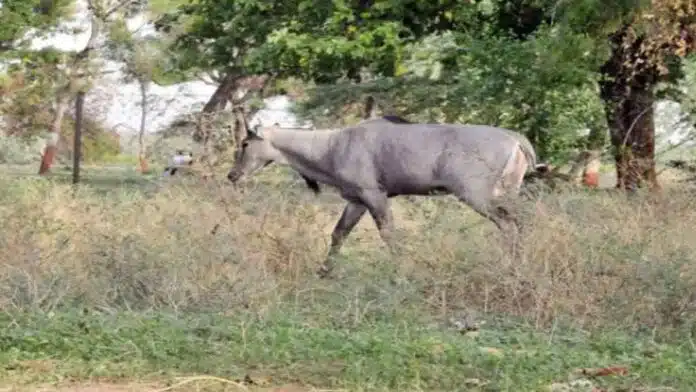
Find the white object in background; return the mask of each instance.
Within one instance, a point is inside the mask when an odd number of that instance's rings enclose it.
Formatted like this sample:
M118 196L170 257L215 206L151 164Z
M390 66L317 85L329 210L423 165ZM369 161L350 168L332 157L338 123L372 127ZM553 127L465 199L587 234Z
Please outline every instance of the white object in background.
M185 154L182 150L178 150L175 155L171 158L171 162L169 166L165 168L163 175L165 177L174 175L180 167L186 166L188 165L192 165L193 161L193 153L189 152Z
M191 163L193 159L191 155L175 155L172 159L172 163L173 165L178 166L187 165Z

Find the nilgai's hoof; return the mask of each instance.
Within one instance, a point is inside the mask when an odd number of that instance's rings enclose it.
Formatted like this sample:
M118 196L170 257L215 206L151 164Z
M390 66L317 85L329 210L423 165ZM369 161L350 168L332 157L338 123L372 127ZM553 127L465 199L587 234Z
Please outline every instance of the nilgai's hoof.
M322 265L318 270L317 272L317 276L322 279L324 279L329 278L331 274L332 268L326 265Z

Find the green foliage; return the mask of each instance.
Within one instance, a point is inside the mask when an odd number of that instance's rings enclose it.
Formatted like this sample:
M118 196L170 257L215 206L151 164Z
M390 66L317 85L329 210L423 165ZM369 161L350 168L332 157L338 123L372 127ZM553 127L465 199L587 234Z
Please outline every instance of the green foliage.
M691 122L696 127L696 55L692 55L690 58L686 59L684 67L684 74L685 76L681 84L683 94L681 97L682 110L690 116Z
M280 26L279 22L285 20L289 10L289 3L262 0L256 1L236 1L222 2L211 0L200 0L179 6L175 11L165 13L156 21L155 26L159 31L169 33L176 37L170 48L171 56L169 68L192 76L202 71L220 71L244 74L245 60L250 50L261 44L272 31Z
M48 48L37 51L22 50L15 52L20 58L8 67L4 82L0 84L0 90L3 94L0 104L0 115L5 118L5 126L4 133L30 140L46 131L52 119L51 109L57 84L64 81L64 75L60 68L69 58L70 54L58 51L52 48Z
M250 56L249 65L258 72L270 70L274 73L296 76L322 83L330 83L345 78L357 81L365 78L360 75L366 71L373 76L391 77L399 74L404 44L416 41L429 34L458 27L466 28L469 22L468 18L477 12L475 7L461 2L451 1L433 2L413 0L404 2L390 2L382 1L372 4L355 1L338 1L317 6L313 1L298 1L281 27L269 35L265 43Z
M123 17L121 17L109 25L107 47L107 57L113 60L121 62L125 64L125 81L138 80L148 83L152 81L155 74L161 74L163 68L167 62L167 57L163 51L167 44L166 39L160 39L156 37L135 37L129 30Z
M37 29L40 33L56 27L57 23L71 10L74 0L55 0L51 1L41 0L3 0L0 10L0 56L4 56L22 47L26 42L23 41L27 32L32 29Z
M21 138L10 136L5 136L0 134L0 163L5 164L29 164L39 161L41 152L45 142L43 139L37 137L29 138Z
M99 122L87 117L83 118L82 158L84 162L94 163L95 162L103 162L111 159L120 153L120 144L119 139L115 133L107 131ZM60 149L60 153L65 157L72 157L73 150L74 120L72 116L66 116L63 122L61 132L61 137L63 144Z

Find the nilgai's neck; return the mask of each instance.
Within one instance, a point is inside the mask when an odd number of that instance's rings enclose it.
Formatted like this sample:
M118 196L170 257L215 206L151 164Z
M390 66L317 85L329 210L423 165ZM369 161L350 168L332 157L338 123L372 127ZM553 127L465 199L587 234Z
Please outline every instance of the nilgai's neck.
M280 163L289 165L302 174L321 182L332 184L334 181L330 173L326 172L326 162L330 155L330 150L333 143L334 137L338 131L334 130L310 131L287 129L279 129L277 128L272 131L270 138L271 143L282 155L285 161Z

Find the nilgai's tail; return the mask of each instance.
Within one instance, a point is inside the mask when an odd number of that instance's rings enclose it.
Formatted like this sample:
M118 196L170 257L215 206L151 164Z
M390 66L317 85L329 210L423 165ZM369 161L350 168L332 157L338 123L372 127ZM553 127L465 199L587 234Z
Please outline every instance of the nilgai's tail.
M527 172L532 171L532 172L536 170L537 162L537 157L534 148L528 138L521 134L518 134L518 140L520 144L520 148L523 152L526 158L528 165Z
M536 169L537 161L537 157L534 148L528 138L524 135L522 133L510 130L506 130L510 135L518 141L520 148L525 156L528 165L527 170L529 172L534 172Z

